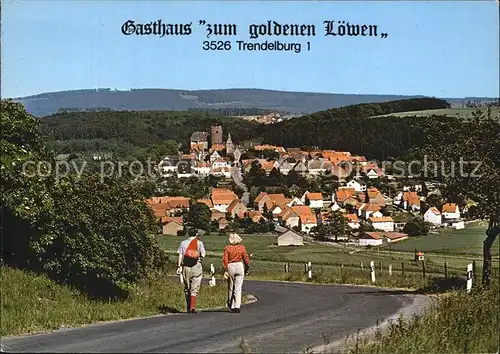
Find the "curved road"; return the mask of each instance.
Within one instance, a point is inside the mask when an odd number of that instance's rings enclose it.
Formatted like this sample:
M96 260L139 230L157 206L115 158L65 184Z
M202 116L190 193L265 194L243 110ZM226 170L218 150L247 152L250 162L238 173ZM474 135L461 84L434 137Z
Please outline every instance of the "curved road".
M241 352L239 345L243 336L253 352L303 352L306 346L320 346L324 343L323 334L332 342L342 340L347 334L355 334L358 329L366 329L404 309L411 309L418 297L402 292L360 287L253 281L246 280L244 284L244 291L255 294L259 300L254 303L243 306L240 314L232 314L224 310L208 310L195 314L180 314L164 315L146 318L91 325L83 328L60 330L46 334L4 338L2 342L3 351L56 352L232 352ZM200 296L204 296L202 287Z

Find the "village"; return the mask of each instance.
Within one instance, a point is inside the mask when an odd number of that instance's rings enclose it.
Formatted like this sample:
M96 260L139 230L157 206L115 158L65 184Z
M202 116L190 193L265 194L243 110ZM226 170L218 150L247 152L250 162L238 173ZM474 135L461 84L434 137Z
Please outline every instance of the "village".
M183 216L192 203L203 203L210 209L210 221L220 233L231 229L231 220L245 220L258 224L271 223L278 234L278 246L303 245L304 237L314 237L320 230L322 225L328 225L334 214L343 216L348 231L325 236L325 240L346 242L359 246L376 246L400 241L419 234L405 232L405 226L408 220L421 220L431 231L442 228L464 229L468 204L460 210L459 205L439 198L439 190L434 182L413 182L406 178L402 184L393 182L399 177L388 174L376 163L370 162L363 156L354 155L346 151L290 148L256 143L248 148L233 143L230 132L224 142L222 126L212 126L210 133L201 131L193 133L190 140L190 154L180 154L176 156L167 156L158 164L162 176L178 178L204 178L208 176L218 177L221 181L232 180L243 192L240 196L227 184L222 183L210 189L210 193L203 198L198 199L173 195L153 197L148 201L160 222L163 235L183 235L186 231ZM313 190L302 190L295 185L281 193L262 190L252 199L243 178L251 172L253 167L263 170L266 177L277 173L284 176L294 173L307 179L314 179L327 175L337 181L336 188L329 193ZM371 183L382 179L402 188L389 188L389 196ZM243 158L249 149L263 156L247 159ZM264 153L270 153L272 157L264 158ZM434 203L425 203L433 198Z

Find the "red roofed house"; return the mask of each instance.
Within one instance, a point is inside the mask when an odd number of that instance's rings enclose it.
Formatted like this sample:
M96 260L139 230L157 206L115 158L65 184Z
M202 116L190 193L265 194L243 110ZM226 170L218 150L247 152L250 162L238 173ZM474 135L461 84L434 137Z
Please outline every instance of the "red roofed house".
M371 216L377 217L381 217L383 215L380 211L381 207L379 204L373 203L368 203L366 204L362 204L358 210L358 216L360 216L365 219L367 219Z
M175 236L178 235L178 232L183 230L183 221L182 217L173 217L165 216L161 218L162 228L162 234L165 235L171 235Z
M360 227L360 225L358 217L356 214L344 214L344 216L347 220L348 225L353 229L356 229Z
M225 213L232 202L239 199L237 195L233 192L227 189L218 189L214 188L212 191L211 198L213 205L214 208L220 211Z
M307 205L311 208L315 209L319 209L323 208L323 198L322 193L314 193L308 192L306 191L302 197L301 201L306 205Z
M435 207L431 207L424 213L423 217L424 221L430 223L434 225L441 225L442 221L442 216L440 211Z
M390 217L370 217L368 220L371 225L376 229L378 230L389 231L394 231L394 220Z
M442 207L442 214L444 219L449 220L456 219L460 219L460 214L459 209L457 204L453 203L444 203Z
M393 232L364 232L359 240L359 246L367 246L369 245L374 246L380 245L386 243L397 242L408 238L408 234Z
M238 199L234 199L229 206L228 205L227 212L234 218L236 214L239 218L244 218L245 214L247 211L247 209L243 203Z
M290 207L286 206L283 211L282 214L282 221L284 224L284 226L291 228L295 227L299 227L300 219L299 214L295 211L292 209L297 207L293 206L295 207Z

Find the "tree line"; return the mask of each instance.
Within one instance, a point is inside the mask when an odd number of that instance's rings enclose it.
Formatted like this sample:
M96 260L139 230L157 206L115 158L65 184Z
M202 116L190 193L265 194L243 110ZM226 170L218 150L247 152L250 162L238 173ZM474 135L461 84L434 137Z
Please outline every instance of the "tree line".
M372 158L383 159L401 155L409 151L411 147L422 144L425 139L424 127L437 117L389 117L369 118L378 115L408 111L444 108L450 106L446 101L430 98L412 99L370 104L362 104L333 109L299 117L274 124L260 124L206 112L192 111L145 111L77 112L52 115L41 119L44 134L58 150L67 153L78 152L78 145L85 141L87 145L87 149L100 146L119 151L124 155L134 154L137 149L159 144L167 140L174 140L182 145L183 152L189 150L189 138L194 131L210 131L210 126L214 124L222 125L225 137L230 132L234 142L258 139L267 143L287 147L316 146L323 149L331 149L346 150Z

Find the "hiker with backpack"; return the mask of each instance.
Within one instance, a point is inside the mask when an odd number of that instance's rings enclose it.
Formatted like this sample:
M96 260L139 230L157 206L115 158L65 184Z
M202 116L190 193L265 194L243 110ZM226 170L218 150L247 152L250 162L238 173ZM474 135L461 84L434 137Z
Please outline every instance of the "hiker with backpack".
M205 255L205 250L203 242L199 238L201 235L199 231L195 229L189 229L189 238L181 242L181 243L178 249L178 264L177 275L182 275L184 286L186 302L187 313L196 313L196 302L202 279L202 266L201 262Z

